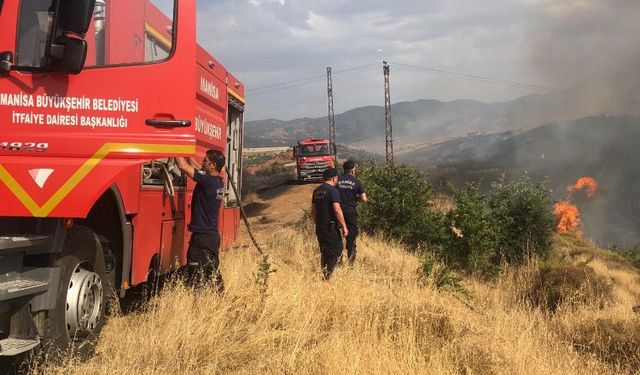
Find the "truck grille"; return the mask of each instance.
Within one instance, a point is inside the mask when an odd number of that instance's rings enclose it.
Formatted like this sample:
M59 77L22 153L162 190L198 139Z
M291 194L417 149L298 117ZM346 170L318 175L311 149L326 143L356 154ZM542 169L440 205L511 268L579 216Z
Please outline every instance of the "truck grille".
M326 161L321 161L317 162L309 162L305 164L304 169L325 169L329 167L329 163Z

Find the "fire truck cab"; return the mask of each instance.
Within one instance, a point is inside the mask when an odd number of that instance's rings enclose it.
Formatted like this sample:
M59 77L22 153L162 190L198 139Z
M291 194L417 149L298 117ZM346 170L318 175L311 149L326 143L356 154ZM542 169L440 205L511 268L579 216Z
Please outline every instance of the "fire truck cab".
M329 140L325 139L317 139L310 138L299 141L293 148L293 155L296 161L297 177L299 182L312 181L322 181L323 172L328 168L335 166L334 162L334 158L331 152L331 146Z
M227 156L225 178L227 188L218 221L224 249L234 241L240 221L239 200L230 184L240 189L244 102L244 85L217 60L196 43L196 8L194 0L0 0L0 356L12 356L40 346L81 349L96 336L105 321L105 303L108 296L123 296L128 288L185 266L189 237L190 205L195 183L177 169L174 157L192 157L200 162L208 149L217 149Z

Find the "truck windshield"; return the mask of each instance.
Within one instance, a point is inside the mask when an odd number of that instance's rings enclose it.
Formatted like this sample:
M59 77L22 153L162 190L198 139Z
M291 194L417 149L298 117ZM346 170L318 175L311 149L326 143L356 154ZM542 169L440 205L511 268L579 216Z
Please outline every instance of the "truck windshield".
M51 12L52 0L41 0L37 1L22 1L20 9L20 19L18 27L18 47L16 55L18 65L22 66L37 67L42 67L44 63L45 46L51 27L51 22L53 13Z
M301 145L300 148L300 155L305 156L314 156L329 155L329 148L328 144L316 144L314 145Z

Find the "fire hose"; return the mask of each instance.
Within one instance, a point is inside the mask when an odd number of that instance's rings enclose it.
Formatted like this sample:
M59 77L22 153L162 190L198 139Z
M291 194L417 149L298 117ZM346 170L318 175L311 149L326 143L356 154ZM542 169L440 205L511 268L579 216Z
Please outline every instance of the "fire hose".
M252 228L249 222L240 199L237 188L235 185L233 177L233 172L229 170L229 181L233 191L236 197L238 205L240 209L241 216L244 222L248 232L249 236L258 252L262 255L265 255L262 249L254 237Z

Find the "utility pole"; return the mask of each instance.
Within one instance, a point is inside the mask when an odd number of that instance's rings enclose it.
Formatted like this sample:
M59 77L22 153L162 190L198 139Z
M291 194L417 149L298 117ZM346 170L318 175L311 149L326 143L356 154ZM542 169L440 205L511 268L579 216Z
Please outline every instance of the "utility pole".
M385 86L385 130L386 152L386 165L392 167L394 166L393 155L393 139L392 132L391 109L390 95L389 76L390 71L389 66L386 61L383 61L384 84Z
M327 79L328 101L328 110L329 132L329 137L332 149L332 152L334 160L334 164L337 165L337 157L336 136L335 121L334 116L333 93L332 86L331 67L327 67Z

